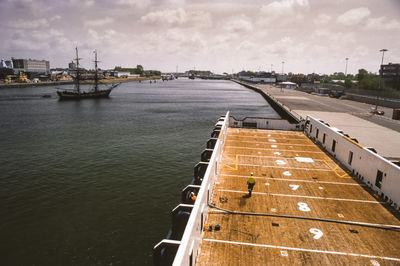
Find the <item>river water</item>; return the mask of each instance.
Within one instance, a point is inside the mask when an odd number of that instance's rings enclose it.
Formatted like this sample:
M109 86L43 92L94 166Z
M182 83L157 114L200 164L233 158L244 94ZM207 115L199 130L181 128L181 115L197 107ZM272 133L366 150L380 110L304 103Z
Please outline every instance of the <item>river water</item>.
M180 202L180 190L191 182L193 174L193 167L198 161L216 121L229 110L237 118L254 116L275 118L279 117L263 98L258 94L230 81L180 80L152 83L124 83L113 91L109 99L58 102L54 87L43 87L16 89L1 89L0 94L0 265L152 265L152 247L166 235L171 224L170 211ZM46 94L51 94L53 98L42 98Z

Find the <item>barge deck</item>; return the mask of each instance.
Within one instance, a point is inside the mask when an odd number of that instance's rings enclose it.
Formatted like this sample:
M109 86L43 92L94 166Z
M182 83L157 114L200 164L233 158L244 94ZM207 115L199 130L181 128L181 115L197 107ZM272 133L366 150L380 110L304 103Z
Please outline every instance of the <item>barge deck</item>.
M208 215L203 233L197 265L301 265L305 264L364 265L400 265L400 223L396 213L387 208L389 204L381 201L370 194L364 184L358 182L307 137L303 132L233 128L227 128L226 137L212 198ZM247 179L251 172L255 174L256 184L251 197L247 199ZM215 230L215 225L220 225L220 230Z
M194 168L194 176L191 183L182 190L182 203L172 210L172 226L167 236L154 247L154 265L300 265L400 265L400 167L377 154L373 149L363 146L354 138L320 120L310 116L298 123L291 123L285 120L262 118L246 118L238 121L227 112L215 125L199 163ZM247 179L253 171L256 182L252 195L248 198Z

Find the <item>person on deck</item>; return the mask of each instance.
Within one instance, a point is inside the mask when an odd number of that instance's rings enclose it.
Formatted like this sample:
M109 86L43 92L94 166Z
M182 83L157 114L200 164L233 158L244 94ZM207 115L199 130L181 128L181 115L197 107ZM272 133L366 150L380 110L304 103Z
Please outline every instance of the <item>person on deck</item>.
M248 193L248 197L251 197L252 191L254 187L255 183L255 179L253 175L253 172L251 172L251 174L247 181L249 194Z

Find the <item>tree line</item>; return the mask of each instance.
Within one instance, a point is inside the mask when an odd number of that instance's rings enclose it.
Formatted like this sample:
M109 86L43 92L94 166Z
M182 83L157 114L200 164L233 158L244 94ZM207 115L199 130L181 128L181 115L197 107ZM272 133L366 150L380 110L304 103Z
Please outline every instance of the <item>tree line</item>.
M114 71L126 72L130 72L130 74L136 74L142 76L147 76L145 77L152 76L161 76L161 71L155 70L144 70L144 69L142 65L137 65L136 68L123 68L120 66L115 66Z

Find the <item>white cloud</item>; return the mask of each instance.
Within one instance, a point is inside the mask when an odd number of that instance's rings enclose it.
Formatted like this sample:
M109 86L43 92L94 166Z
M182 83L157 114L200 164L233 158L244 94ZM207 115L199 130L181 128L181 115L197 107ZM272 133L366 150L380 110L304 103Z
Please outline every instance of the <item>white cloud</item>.
M292 13L295 8L300 7L308 7L309 5L309 1L307 0L282 0L280 1L275 1L261 7L261 12L265 14L273 15L274 16L278 16L283 15L288 13Z
M242 15L238 17L234 17L225 22L223 28L228 31L233 32L248 32L252 30L253 28L252 22L250 20L247 16L243 15Z
M57 15L50 18L51 23L52 22L58 20L62 19L61 18L61 16Z
M184 9L180 8L176 9L170 10L163 10L151 12L141 17L140 20L142 23L149 24L176 24L180 25L185 23L187 19L187 15Z
M194 27L197 29L211 27L212 21L210 13L200 10L187 11L181 7L176 9L168 9L150 12L142 16L139 21L143 24L154 26L154 25L172 27L170 26Z
M33 29L47 27L49 26L47 19L43 18L42 19L32 20L26 20L20 19L14 22L9 23L8 25L13 28L22 29Z
M370 10L369 9L365 7L360 7L362 8L357 8L349 10L344 13L338 17L337 17L336 21L340 23L346 25L355 25L359 23L371 14Z
M102 26L113 23L114 21L115 20L109 17L104 17L106 18L93 20L88 20L84 21L84 25L87 27L93 27Z
M93 7L95 3L95 1L93 0L71 0L68 2L72 5L80 8L85 7Z
M399 20L393 19L389 21L384 17L380 17L378 18L369 18L367 21L366 25L366 29L375 30L400 30L400 22L398 21Z
M257 47L257 44L254 43L247 40L243 40L245 41L240 42L238 46L235 48L240 51L243 50L249 50L253 49Z
M121 5L136 6L134 7L141 8L145 8L151 5L151 0L118 0L116 3L116 4Z
M314 23L318 25L325 24L326 24L331 20L331 16L324 14L320 14L314 19Z

